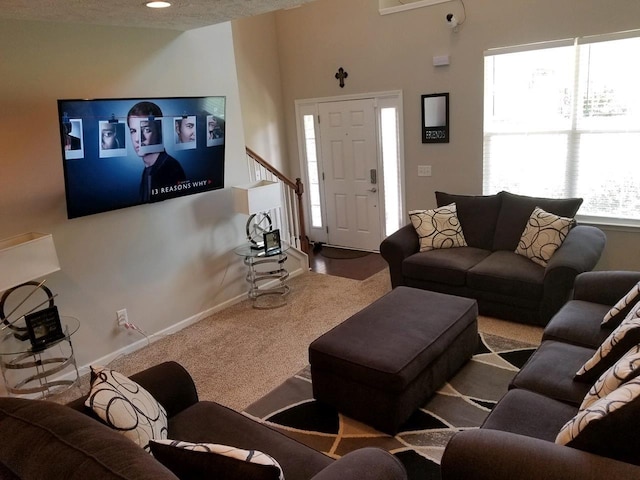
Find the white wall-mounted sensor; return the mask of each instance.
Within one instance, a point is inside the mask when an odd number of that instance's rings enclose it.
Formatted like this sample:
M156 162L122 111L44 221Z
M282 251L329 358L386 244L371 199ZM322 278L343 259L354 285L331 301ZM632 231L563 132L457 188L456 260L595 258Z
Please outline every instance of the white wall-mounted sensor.
M458 26L459 23L458 22L457 18L451 13L450 13L446 15L446 20L447 24L450 28L454 28Z
M438 56L433 56L433 66L446 66L450 64L450 59L449 55L436 55Z

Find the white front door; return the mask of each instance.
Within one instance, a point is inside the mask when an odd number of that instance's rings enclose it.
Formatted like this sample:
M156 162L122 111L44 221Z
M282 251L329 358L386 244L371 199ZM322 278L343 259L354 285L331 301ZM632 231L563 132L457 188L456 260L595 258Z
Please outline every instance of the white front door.
M324 196L325 200L328 244L370 251L379 249L381 236L378 181L379 177L376 135L376 120L374 99L344 101L321 103L319 107L322 164L324 176Z

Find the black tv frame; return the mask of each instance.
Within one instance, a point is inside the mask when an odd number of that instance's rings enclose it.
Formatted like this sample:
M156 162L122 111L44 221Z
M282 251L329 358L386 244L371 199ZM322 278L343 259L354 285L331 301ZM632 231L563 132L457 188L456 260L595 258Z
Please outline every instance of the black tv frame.
M64 99L57 100L68 219L75 218L224 188L226 123L225 118L226 96L200 96L194 97ZM141 106L136 111L131 110L136 105Z

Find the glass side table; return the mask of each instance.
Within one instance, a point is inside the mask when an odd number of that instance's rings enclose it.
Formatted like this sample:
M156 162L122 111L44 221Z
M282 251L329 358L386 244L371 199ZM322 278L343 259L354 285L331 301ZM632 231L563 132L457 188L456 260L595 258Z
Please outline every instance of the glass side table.
M8 393L15 396L28 396L45 398L68 389L77 384L79 376L71 340L71 336L79 329L80 323L77 318L66 316L61 316L61 322L65 337L34 351L29 340L21 341L15 338L12 332L3 331L4 335L0 340L0 366L5 386ZM51 379L52 375L65 373L70 375L71 379Z
M291 246L283 242L279 254L265 255L264 250L253 249L249 243L236 247L233 252L244 257L244 263L248 268L246 280L249 285L248 297L252 302L255 309L266 309L282 307L286 304L286 297L290 291L290 286L285 283L289 275L284 266L287 257L286 252Z

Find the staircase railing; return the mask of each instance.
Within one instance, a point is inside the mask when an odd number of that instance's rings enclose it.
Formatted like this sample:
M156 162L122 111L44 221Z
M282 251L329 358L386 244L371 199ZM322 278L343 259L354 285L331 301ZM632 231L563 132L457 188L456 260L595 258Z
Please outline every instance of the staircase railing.
M304 190L300 177L294 182L287 177L252 150L246 146L247 160L252 181L266 180L279 182L282 186L282 207L272 212L275 227L280 229L280 236L291 245L308 254L310 250L309 240L306 234L302 198Z

